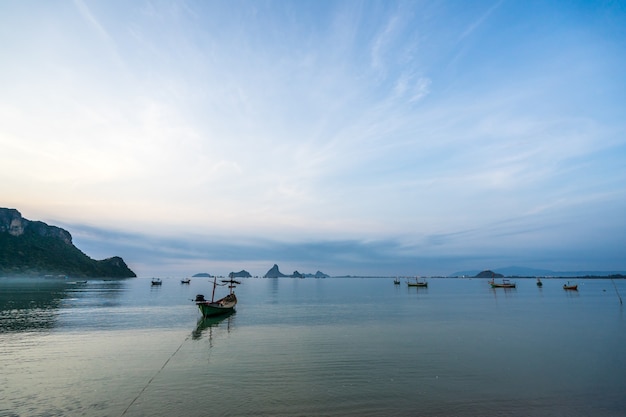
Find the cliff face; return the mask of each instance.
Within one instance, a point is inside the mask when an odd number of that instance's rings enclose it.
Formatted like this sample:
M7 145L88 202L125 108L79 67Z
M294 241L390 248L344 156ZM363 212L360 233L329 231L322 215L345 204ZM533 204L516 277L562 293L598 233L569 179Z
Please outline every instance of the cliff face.
M72 239L70 233L60 228L53 226L49 226L42 222L36 221L32 221L22 218L20 212L14 209L0 208L0 233L6 233L16 237L22 236L27 228L39 236L56 238L61 240L67 244L72 244Z
M57 274L69 275L75 277L136 277L135 273L129 269L121 257L114 257L99 261L90 258L73 245L71 234L64 229L41 222L24 219L18 211L14 209L0 208L0 275L34 275Z

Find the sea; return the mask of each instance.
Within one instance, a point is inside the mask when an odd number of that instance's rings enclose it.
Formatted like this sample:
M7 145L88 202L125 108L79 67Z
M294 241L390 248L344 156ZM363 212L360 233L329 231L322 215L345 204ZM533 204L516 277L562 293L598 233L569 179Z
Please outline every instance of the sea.
M210 299L213 287L211 278L192 278L189 285L174 277L162 279L162 286L152 286L150 278L73 280L65 278L0 278L0 416L129 416L459 416L626 417L626 316L620 299L626 297L626 280L577 279L578 291L563 290L564 279L544 279L540 288L534 279L516 279L516 289L491 288L486 278L428 278L428 288L409 287L405 278L396 286L393 278L247 278L235 290L239 301L234 314L203 320L193 300L198 293ZM216 287L216 297L227 294L227 287Z

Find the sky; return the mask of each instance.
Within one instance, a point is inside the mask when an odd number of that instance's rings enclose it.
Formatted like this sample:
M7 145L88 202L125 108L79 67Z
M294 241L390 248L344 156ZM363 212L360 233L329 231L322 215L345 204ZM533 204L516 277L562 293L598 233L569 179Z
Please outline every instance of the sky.
M330 275L448 275L457 271L495 269L514 265L563 271L626 271L626 3L617 1L288 1L120 1L114 0L0 1L0 207L17 208L25 218L63 227L72 234L74 244L95 260L120 255L139 276L185 276L200 272L223 275L244 269L261 277L276 263L283 273L321 271Z

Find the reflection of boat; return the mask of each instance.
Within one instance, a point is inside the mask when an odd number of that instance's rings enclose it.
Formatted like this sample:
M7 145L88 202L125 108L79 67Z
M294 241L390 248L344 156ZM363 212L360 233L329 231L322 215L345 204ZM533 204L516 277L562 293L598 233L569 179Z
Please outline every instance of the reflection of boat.
M428 282L424 280L420 281L419 278L416 278L415 282L407 281L407 285L410 287L426 287L428 286Z
M222 280L222 284L217 284L216 279L214 277L213 289L211 301L206 300L202 294L197 294L195 301L203 317L208 317L228 313L233 311L237 301L236 295L233 291L235 284L239 284L241 283L232 279L226 280ZM230 290L228 295L216 301L214 300L215 290L218 285L225 285L229 283L228 287Z
M151 282L151 285L155 286L156 285L162 285L162 283L161 279L157 278L153 278Z
M564 290L572 290L577 291L578 289L578 285L576 284L570 284L568 280L567 284L564 284L563 287Z
M535 284L539 287L542 287L543 284L540 278L537 278L537 283Z
M181 282L181 284L190 284L190 278L185 278L187 279L182 279Z
M492 288L515 288L517 283L511 282L507 279L503 279L501 283L496 283L493 278L492 279L489 283L490 284Z
M206 317L202 317L198 322L196 328L192 332L192 339L196 340L201 338L204 331L211 328L218 327L221 322L235 314L234 310L229 311L231 312L227 312L218 316ZM228 327L230 327L230 319L228 322Z

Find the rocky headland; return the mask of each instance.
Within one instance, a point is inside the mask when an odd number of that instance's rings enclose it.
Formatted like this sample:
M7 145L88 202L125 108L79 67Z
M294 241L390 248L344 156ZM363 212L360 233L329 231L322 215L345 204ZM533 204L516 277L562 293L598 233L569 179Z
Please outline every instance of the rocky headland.
M137 276L129 268L121 257L116 256L102 260L94 260L73 245L71 233L61 228L52 226L40 221L33 221L23 218L19 210L7 208L0 208L0 276L30 276L59 275L88 278L95 277L125 278Z

